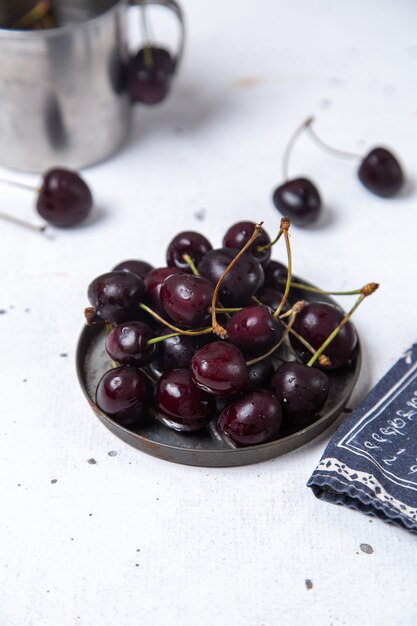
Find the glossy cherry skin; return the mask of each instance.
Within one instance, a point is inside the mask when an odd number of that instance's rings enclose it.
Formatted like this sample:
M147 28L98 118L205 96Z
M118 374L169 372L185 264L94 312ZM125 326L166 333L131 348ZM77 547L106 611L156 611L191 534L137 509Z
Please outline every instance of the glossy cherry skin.
M282 417L282 409L276 397L270 392L266 390L258 390L245 395L227 406L221 413L218 419L218 428L221 433L238 447L261 444L276 439L279 433Z
M113 271L129 271L135 274L144 280L149 272L153 269L153 266L145 261L131 259L133 260L127 260L120 263L113 268Z
M309 225L315 222L319 217L321 210L321 200L319 192L317 188L309 179L303 178L297 178L286 182L276 188L273 194L273 203L283 216L288 217L293 224L301 227Z
M269 389L272 377L275 371L273 358L267 357L248 367L248 371L249 375L247 387L250 390L265 389Z
M246 221L241 221L231 226L226 233L223 239L223 246L226 248L242 249L254 232L256 224L254 222ZM259 233L254 243L250 246L249 250L261 264L264 268L269 264L271 253L271 248L260 252L257 251L257 247L261 247L269 244L271 240L266 231L262 229Z
M305 340L309 342L314 349L318 349L327 338L343 319L344 314L340 309L333 305L322 302L312 302L307 304L297 316L293 327ZM349 320L341 329L337 335L325 350L324 353L330 360L330 369L336 369L346 364L352 357L357 344L357 333L352 323ZM310 359L311 355L297 339L291 337L291 343L300 355L303 360L307 362Z
M230 307L241 306L249 302L251 297L262 286L264 279L264 273L261 264L251 255L244 254L229 271L221 284L219 291L219 299L223 306ZM225 248L210 251L204 257L198 266L199 273L206 278L215 286L226 269L239 252L237 249Z
M146 295L151 305L159 312L163 312L163 308L160 297L161 288L163 283L167 277L176 274L184 274L183 270L173 267L162 267L153 269L148 273L144 281L146 290Z
M183 255L188 254L196 266L207 253L212 250L212 246L208 240L200 233L193 231L185 231L176 235L168 245L166 257L168 266L178 268L188 273L191 273L191 269L188 263L184 260Z
M107 322L118 324L137 318L140 312L139 304L142 300L145 289L143 281L136 275L130 272L122 271L113 271L99 276L90 283L88 290L88 298L97 315Z
M312 417L317 415L324 405L328 397L329 391L329 379L325 372L294 361L285 363L280 366L272 378L271 385L272 391L281 404L284 418L289 424L300 425L306 424Z
M101 410L108 415L115 421L123 426L129 427L135 425L140 419L151 404L153 391L152 386L148 378L141 372L133 367L123 365L106 372L98 383L96 394L96 403Z
M387 149L380 147L376 147L362 160L358 172L358 176L363 185L370 191L375 194L382 197L391 197L397 194L401 188L404 182L404 175L400 164L394 155Z
M149 364L154 358L157 347L157 343L148 345L148 341L154 337L153 330L146 324L140 321L129 321L118 325L107 335L105 344L107 352L112 360L124 365L130 365L140 367Z
M246 354L258 356L266 352L274 346L279 341L282 334L282 326L278 320L274 318L272 312L268 307L261 305L254 305L243 308L241 311L234 313L227 323L226 328L230 342Z
M90 213L93 206L93 198L90 189L78 173L61 168L55 168L48 171L43 178L43 182L38 195L36 207L39 214L48 222L58 227L64 228L73 226L83 221Z
M194 384L188 369L174 369L163 374L156 384L155 395L153 404L156 416L166 425L176 430L191 432L204 428L213 418L215 409L215 398L205 393Z
M169 52L165 49L152 46L148 46L147 48L143 48L130 60L127 73L127 85L128 91L133 101L149 105L154 105L163 101L169 93L175 68L175 64Z
M279 262L272 260L269 264L265 270L265 277L264 286L269 287L275 289L284 290L287 278L288 270L287 266Z
M204 336L200 336L178 335L180 336L171 337L159 343L159 348L155 363L157 368L162 371L181 368L187 368L191 365L191 360L196 351L204 345ZM161 328L158 333L158 336L169 334L169 329L165 328Z
M191 373L194 383L201 389L210 394L225 397L231 396L243 390L248 380L248 369L243 355L239 349L228 343L221 341L215 341L204 346L194 354L191 363Z
M275 289L268 287L261 287L256 294L257 299L264 305L268 306L273 312L277 309L281 302L283 295L283 293L276 288ZM289 309L288 299L282 309L282 313Z
M180 325L187 327L197 327L205 322L208 315L208 310L211 304L213 295L214 288L208 280L200 276L186 274L178 275L178 274L167 277L161 286L160 299L163 309L173 321Z

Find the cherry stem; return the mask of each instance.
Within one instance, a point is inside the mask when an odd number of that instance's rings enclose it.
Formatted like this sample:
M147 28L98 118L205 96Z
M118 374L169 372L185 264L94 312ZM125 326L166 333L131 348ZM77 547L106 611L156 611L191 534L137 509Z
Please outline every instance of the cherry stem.
M295 321L297 314L301 311L305 304L304 301L299 301L294 305L290 320L288 325L285 325L284 331L280 339L272 348L262 355L251 360L246 362L246 365L249 366L253 365L273 354L280 346L286 338L291 328Z
M195 276L200 276L200 274L193 260L190 255L186 254L183 254L182 257L184 261L188 264L192 272Z
M291 283L292 267L292 260L291 249L288 231L290 226L290 220L284 216L281 221L281 230L283 230L285 241L287 253L287 258L288 264L286 286L279 305L273 315L275 319L279 316L281 311L287 300L288 295L290 290Z
M290 328L290 334L291 334L302 343L307 350L312 354L316 353L315 352L315 348L300 335L292 328ZM280 319L285 329L289 326L283 322L281 317Z
M175 332L168 334L155 337L147 341L147 345L151 345L156 344L170 338L180 336L184 334L183 330L180 332ZM211 326L206 328L200 329L200 333L198 334L208 334L212 332Z
M369 283L362 288L361 293L358 298L356 302L349 312L345 314L338 326L337 326L308 361L307 366L312 366L316 361L322 354L327 347L333 340L337 335L341 329L349 320L353 314L365 298L373 293L380 286L376 283Z
M252 301L258 305L262 305L263 304L256 296L252 296L251 299Z
M144 47L144 62L146 67L149 68L153 67L154 61L150 43L149 30L145 4L147 4L144 1L140 0L141 14L142 33L145 44Z
M157 384L157 380L152 377L146 370L147 369L142 368L138 368L140 372L142 372L150 381L153 385L155 385Z
M46 230L47 226L45 225L35 225L14 216L10 215L6 213L0 212L0 218L28 229L37 232L42 233Z
M39 189L35 186L20 182L7 179L0 178L0 183L19 188L27 190L39 192Z
M250 238L236 255L231 262L226 268L218 281L214 290L211 306L212 316L212 327L214 333L223 339L227 339L228 335L226 329L219 324L216 319L216 303L219 290L223 280L238 260L246 251L256 239L259 233L262 228L263 222L257 223Z
M138 307L147 312L161 323L172 330L179 335L184 335L197 336L205 334L208 334L212 332L212 328L208 327L202 330L196 330L192 331L178 328L167 321L145 304L140 303ZM148 341L152 342L152 339Z
M363 155L338 149L328 144L322 140L312 128L312 125L315 120L314 117L310 117L305 125L305 127L309 133L314 142L325 151L333 155L345 158L352 159L362 159Z
M232 313L241 311L244 308L242 307L215 307L216 314L217 313ZM209 311L210 313L212 312L211 307L210 307Z
M277 243L281 237L283 233L283 229L281 227L275 239L263 246L257 246L256 248L256 252L262 252L269 249Z
M47 0L41 0L27 13L16 22L13 25L13 29L23 29L28 27L37 22L46 18L50 10L50 2Z
M299 137L305 129L309 127L312 122L314 118L309 117L296 129L288 142L283 155L282 164L282 172L284 181L288 181L289 160L294 146Z
M362 293L362 289L358 289L349 291L333 291L321 290L321 289L300 283L294 282L290 282L290 288L301 289L305 291L326 295L358 295Z

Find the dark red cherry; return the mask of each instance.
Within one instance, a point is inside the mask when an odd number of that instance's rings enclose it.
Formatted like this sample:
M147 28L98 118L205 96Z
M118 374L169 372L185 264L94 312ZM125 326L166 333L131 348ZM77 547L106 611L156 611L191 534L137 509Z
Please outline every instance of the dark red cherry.
M260 288L256 294L257 299L264 305L268 306L273 312L277 309L281 302L283 295L283 293L276 288L266 287L265 286ZM284 305L282 309L283 313L284 312L289 309L288 300Z
M324 405L328 397L329 391L329 381L328 377L324 372L312 367L307 366L294 361L285 363L280 366L272 378L271 385L272 391L281 404L284 418L289 424L301 426L309 422L312 417L317 415Z
M223 246L226 248L242 249L253 234L256 224L250 221L241 221L231 226L226 233L223 239ZM257 247L268 245L271 241L270 238L263 228L259 233L254 243L250 246L249 250L261 264L264 268L269 264L271 253L271 248L260 252L257 251Z
M147 275L154 267L145 261L139 260L127 260L120 263L113 268L113 271L129 271L139 276L143 281Z
M243 390L248 380L248 369L243 355L239 349L228 343L221 341L215 341L204 346L194 354L191 363L191 373L194 383L202 390L212 395L216 395L225 397L233 395Z
M321 210L321 200L319 192L317 188L309 179L303 178L298 178L287 181L275 189L273 193L273 203L283 216L288 217L293 224L301 227L309 225L315 222L319 217Z
M179 335L164 340L159 343L159 349L156 358L156 364L158 368L163 371L172 369L183 368L187 368L190 366L192 357L198 349L204 345L205 336L199 336ZM166 327L159 329L158 336L168 335L170 331Z
M153 406L157 417L167 426L180 431L192 432L205 427L213 419L215 408L215 398L205 393L194 384L188 369L175 369L164 373L158 381L156 386Z
M88 288L88 298L92 307L97 315L107 322L117 324L135 319L139 314L139 304L143 297L145 289L143 281L136 275L130 272L122 271L113 271L99 276L92 281Z
M282 416L281 407L276 397L270 392L266 390L258 390L245 395L226 407L218 417L218 427L221 433L239 447L261 444L276 439L279 433Z
M169 93L175 68L175 63L169 52L165 49L152 46L147 46L144 48L140 49L134 57L130 59L127 74L127 83L128 91L133 101L150 105L154 105L163 101Z
M185 231L176 235L168 245L166 257L168 266L180 268L186 272L191 273L191 269L188 263L182 258L185 254L190 256L196 266L202 259L212 248L211 244L204 236L197 232L191 231Z
M345 315L340 309L333 305L322 302L312 302L307 304L297 316L293 327L314 349L318 349L332 332L339 324ZM324 353L330 360L330 368L335 369L345 365L350 360L357 345L357 334L352 322L348 321L341 329L337 335L325 350ZM303 360L307 362L310 359L311 355L301 343L296 339L291 336L291 343L300 355Z
M380 147L376 147L362 160L358 172L358 176L363 185L374 194L383 197L391 197L398 193L404 182L404 175L400 164L394 155L387 149Z
M251 254L244 254L238 260L228 273L221 284L219 291L219 299L222 305L230 307L237 306L248 303L250 299L262 285L264 280L264 273L261 264ZM238 249L224 248L209 251L199 264L198 269L201 275L208 279L215 286L225 270L238 253Z
M149 364L153 360L157 346L156 344L148 345L148 341L154 337L152 329L146 324L140 321L129 321L118 325L107 335L105 344L107 352L112 360L124 365L131 365L139 367Z
M96 395L96 403L101 410L108 415L115 421L123 426L129 427L135 425L144 414L146 410L151 404L153 390L149 379L141 372L135 368L125 365L110 370L105 373L98 384Z
M93 206L93 198L90 189L77 172L61 168L55 168L48 171L43 178L43 182L38 195L36 207L39 214L48 222L55 226L64 228L73 226L83 221L89 214Z
M231 318L227 321L226 329L231 343L239 348L245 354L258 356L266 352L274 346L279 340L282 335L282 326L277 318L276 320L268 307L261 305L251 305L233 314Z
M183 270L173 267L162 267L153 269L146 275L145 282L146 294L152 306L159 311L163 311L163 309L160 298L160 292L163 283L167 277L176 274L184 274Z
M247 386L249 390L264 389L269 389L271 380L275 370L274 366L274 362L271 357L267 357L253 364L248 366L249 377Z
M166 278L161 286L160 297L161 303L164 310L174 322L186 327L197 327L203 323L208 314L208 310L211 304L214 289L211 283L206 279L200 276L185 274L179 275L172 275Z
M264 286L280 290L284 289L287 278L288 270L287 266L279 262L272 260L269 264L265 270L265 279Z

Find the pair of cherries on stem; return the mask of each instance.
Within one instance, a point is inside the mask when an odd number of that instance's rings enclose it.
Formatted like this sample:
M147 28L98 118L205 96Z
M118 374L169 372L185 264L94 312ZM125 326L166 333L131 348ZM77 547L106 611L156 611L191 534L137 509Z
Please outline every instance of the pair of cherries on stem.
M404 181L404 175L400 164L391 151L382 147L376 147L364 156L344 151L331 147L320 138L311 127L315 118L309 117L294 133L289 142L284 153L283 162L283 177L285 182L276 188L273 194L273 202L275 206L283 215L287 215L293 223L300 227L307 226L317 221L321 211L322 203L320 194L316 186L310 179L303 177L288 180L288 165L291 152L297 139L303 131L307 130L314 141L323 149L340 157L356 159L360 160L358 175L360 181L369 191L381 197L388 198L397 194L403 185Z
M1 179L0 182L25 189L37 192L36 211L48 223L60 228L66 228L74 226L85 220L91 212L93 205L93 196L88 186L78 173L64 168L53 168L44 174L41 186L37 188L18 182ZM0 213L0 217L30 229L42 232L46 229L46 225L36 226L12 215Z

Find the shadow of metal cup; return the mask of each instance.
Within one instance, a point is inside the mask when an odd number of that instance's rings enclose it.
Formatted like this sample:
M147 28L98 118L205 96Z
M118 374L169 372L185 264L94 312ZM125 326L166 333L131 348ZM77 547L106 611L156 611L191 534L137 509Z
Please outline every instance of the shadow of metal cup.
M120 148L129 131L132 105L124 85L124 75L129 56L127 31L128 7L140 4L159 5L171 10L178 19L180 35L177 53L174 58L176 69L182 54L184 39L184 24L181 9L174 0L57 0L52 3L56 27L47 30L25 31L0 28L0 164L15 169L29 171L44 171L52 166L59 165L77 169L105 160Z

